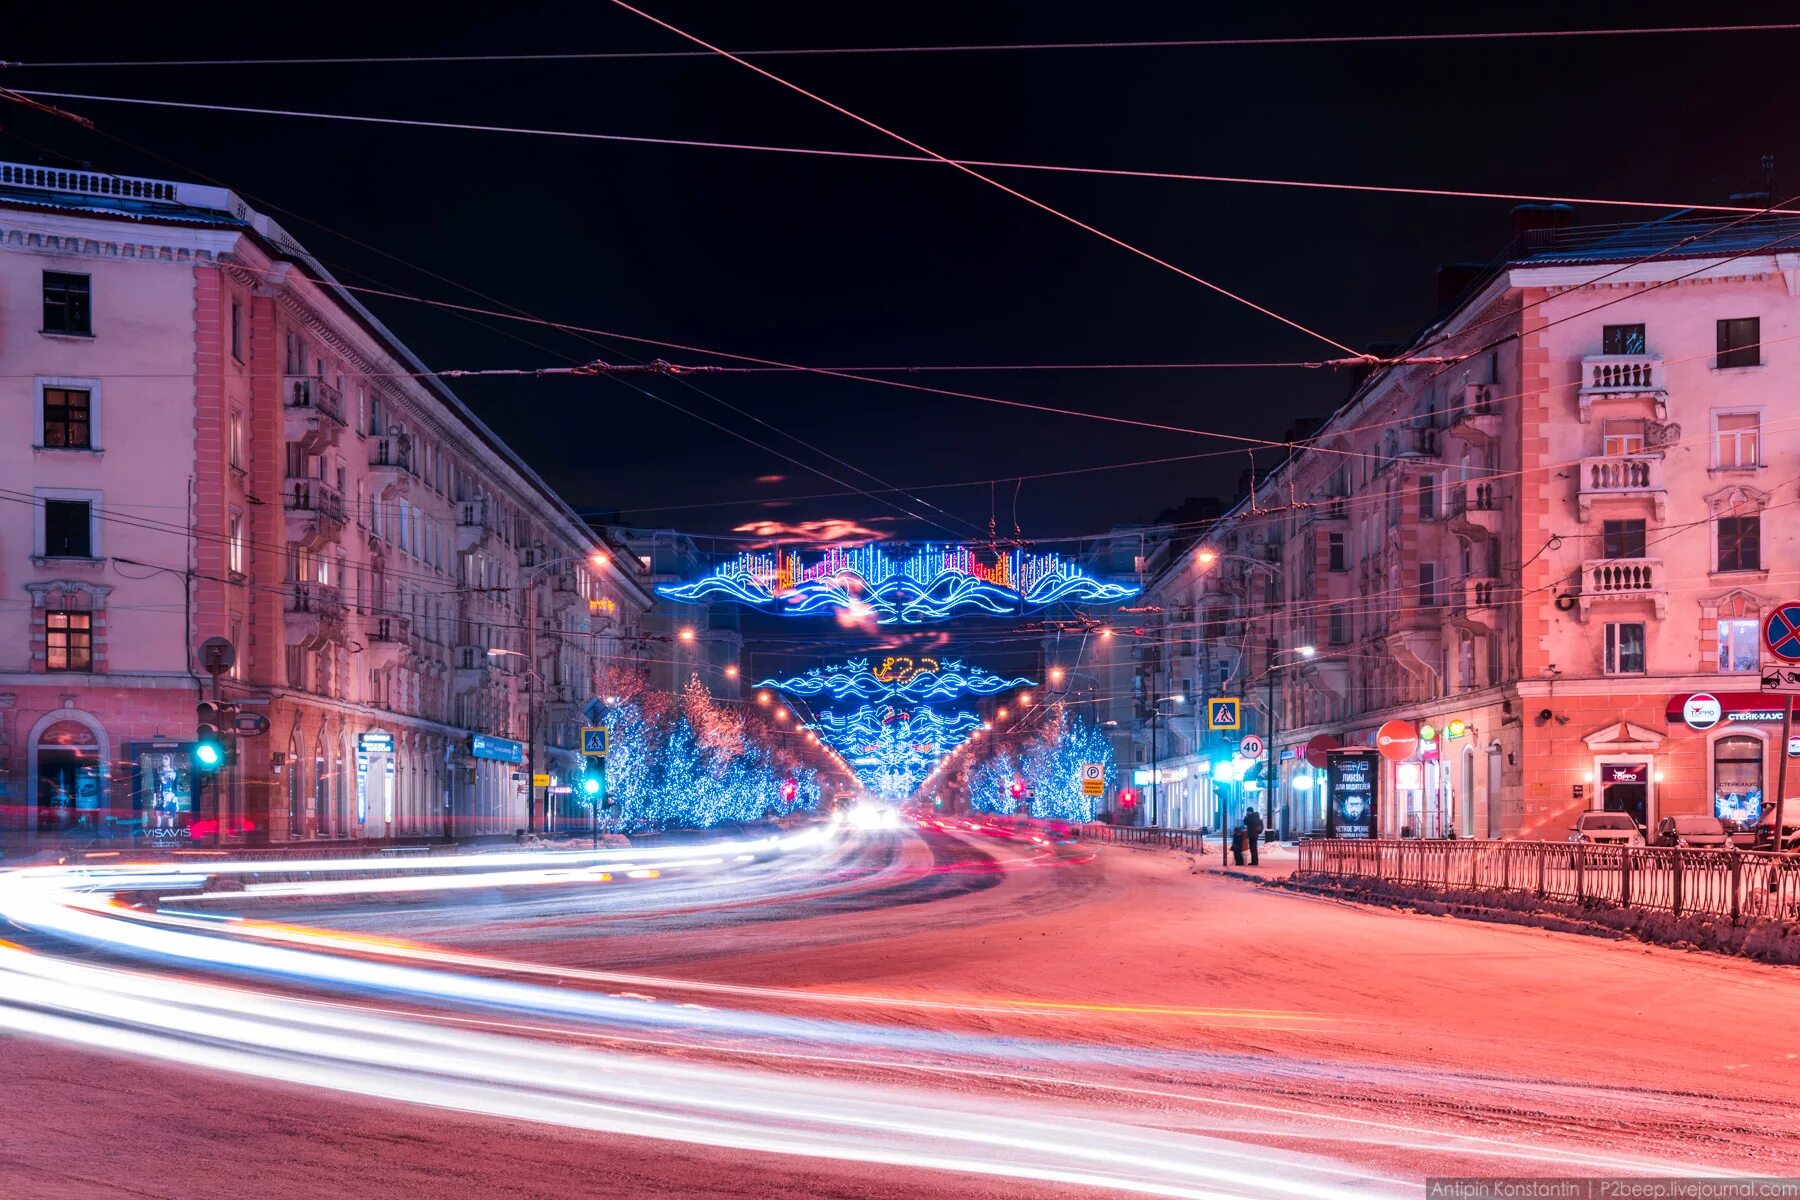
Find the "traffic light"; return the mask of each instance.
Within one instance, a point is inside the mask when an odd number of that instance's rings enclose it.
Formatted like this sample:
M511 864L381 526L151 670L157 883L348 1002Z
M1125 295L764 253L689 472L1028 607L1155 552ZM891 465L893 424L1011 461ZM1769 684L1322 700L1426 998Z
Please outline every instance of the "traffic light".
M1011 783L1009 789L1012 798L1016 800L1024 798L1026 791L1026 786L1024 782L1021 778L1016 777Z
M797 799L798 785L796 779L788 778L781 784L781 796L784 803L791 804Z
M604 768L604 759L594 756L589 756L584 759L584 766L578 785L581 796L590 801L604 801L608 807L612 803L607 797L606 779Z
M202 702L196 705L197 725L193 760L200 771L211 773L226 765L230 758L230 745L223 728L229 718L226 706L216 702Z

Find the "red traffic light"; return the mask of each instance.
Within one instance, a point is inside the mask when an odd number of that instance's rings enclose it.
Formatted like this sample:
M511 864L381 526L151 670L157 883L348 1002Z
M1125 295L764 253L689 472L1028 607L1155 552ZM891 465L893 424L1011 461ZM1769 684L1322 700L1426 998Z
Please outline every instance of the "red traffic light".
M796 780L790 778L784 781L781 786L781 794L783 802L792 803L797 797L798 785Z
M1025 795L1026 789L1024 782L1020 778L1015 778L1010 785L1010 793L1012 797L1016 799L1021 798Z
M1134 807L1138 802L1139 797L1136 790L1132 788L1123 788L1118 792L1118 797L1121 807Z

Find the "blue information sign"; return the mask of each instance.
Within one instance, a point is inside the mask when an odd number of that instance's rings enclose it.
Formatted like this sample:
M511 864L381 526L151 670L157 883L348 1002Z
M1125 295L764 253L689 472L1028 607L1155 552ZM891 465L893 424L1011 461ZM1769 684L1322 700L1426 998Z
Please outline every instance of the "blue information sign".
M1800 601L1789 601L1778 606L1765 618L1763 630L1764 643L1769 652L1781 661L1792 663L1800 662Z
M471 752L474 757L516 764L524 763L524 745L519 742L487 735L473 734L471 740Z

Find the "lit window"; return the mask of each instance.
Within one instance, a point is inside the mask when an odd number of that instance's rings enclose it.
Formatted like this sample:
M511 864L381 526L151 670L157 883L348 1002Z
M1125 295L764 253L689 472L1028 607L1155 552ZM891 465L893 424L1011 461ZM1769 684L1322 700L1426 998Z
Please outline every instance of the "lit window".
M1715 743L1713 758L1714 793L1714 816L1721 820L1733 820L1752 827L1760 818L1763 793L1763 777L1762 744L1757 739L1745 736L1722 737Z
M1755 619L1719 619L1717 623L1718 637L1718 668L1721 673L1744 673L1758 671L1760 666L1760 622Z
M1640 454L1646 449L1645 422L1642 418L1623 419L1611 418L1605 420L1602 427L1603 455L1610 456Z
M1760 445L1761 413L1715 413L1715 465L1722 468L1751 468L1761 465Z
M1645 625L1641 622L1607 623L1605 629L1605 659L1604 670L1606 674L1643 674L1645 670Z
M234 511L229 515L228 530L228 568L233 574L244 574L244 515L240 512Z
M92 630L90 613L62 610L46 611L46 669L53 671L86 671L92 668Z
M1645 325L1641 324L1632 325L1603 325L1603 340L1602 353L1608 355L1642 355L1646 353Z
M228 418L228 448L229 466L239 469L243 469L243 423L241 411L235 408L230 411Z

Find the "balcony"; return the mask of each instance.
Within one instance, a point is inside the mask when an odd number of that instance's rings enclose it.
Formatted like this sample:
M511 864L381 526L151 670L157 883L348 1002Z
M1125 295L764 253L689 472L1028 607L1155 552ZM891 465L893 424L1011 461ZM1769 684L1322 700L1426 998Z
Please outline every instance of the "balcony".
M495 659L487 653L487 649L481 645L459 644L453 648L452 660L455 674L454 687L459 693L483 686L495 676Z
M492 519L488 502L485 498L458 502L457 508L457 545L459 553L471 551L485 544L493 533Z
M1461 581L1459 603L1454 605L1450 614L1452 623L1469 632L1477 634L1491 633L1496 629L1499 615L1496 603L1496 595L1499 584L1495 578L1470 576Z
M1450 500L1449 521L1451 531L1458 536L1469 539L1487 538L1498 535L1502 516L1495 483L1490 480L1466 480L1452 487Z
M381 669L397 665L405 660L410 648L410 618L398 616L367 616L362 621L362 636L368 666L372 669Z
M345 426L341 393L320 379L307 377L289 377L286 382L284 397L284 423L286 440L301 446L308 454L317 454L328 446L336 445Z
M1655 406L1655 416L1663 420L1667 415L1667 394L1662 356L1649 354L1632 355L1596 355L1583 357L1578 395L1579 418L1583 423L1591 420L1591 405L1597 401L1626 400L1648 400Z
M1659 620L1666 616L1667 596L1662 559L1637 557L1586 560L1582 565L1581 584L1578 600L1583 618L1593 604L1621 602L1652 602Z
M1465 387L1461 404L1449 414L1451 434L1472 444L1486 444L1499 436L1500 426L1498 397L1500 389L1497 384L1470 384Z
M413 462L411 438L403 435L388 435L372 439L370 445L370 484L373 494L378 497L406 491L416 477Z
M286 644L316 650L341 638L345 609L342 593L338 587L307 581L289 583L284 602L284 639Z
M342 493L335 487L317 478L291 478L287 481L284 502L285 531L288 543L298 543L311 551L339 540L347 516Z
M1663 483L1662 456L1658 454L1630 454L1594 457L1581 460L1579 468L1578 504L1581 520L1589 520L1593 503L1597 500L1630 499L1638 498L1647 499L1652 503L1658 522L1665 518L1666 493Z

